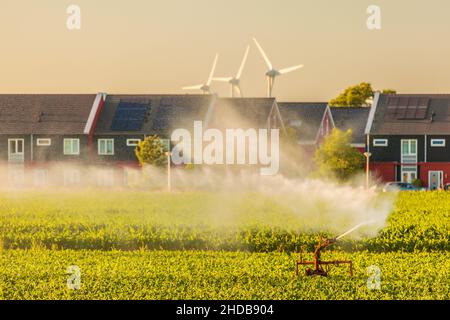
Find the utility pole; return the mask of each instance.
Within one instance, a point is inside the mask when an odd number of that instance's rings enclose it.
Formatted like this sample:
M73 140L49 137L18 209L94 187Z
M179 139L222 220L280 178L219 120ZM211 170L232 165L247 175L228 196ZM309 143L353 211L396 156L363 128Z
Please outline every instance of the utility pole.
M167 151L169 152L166 152L167 158L167 182L168 192L171 192L171 152Z
M369 152L370 148L370 137L371 136L367 135L367 151L363 153L366 159L366 188L369 189L370 183L370 158L372 154Z

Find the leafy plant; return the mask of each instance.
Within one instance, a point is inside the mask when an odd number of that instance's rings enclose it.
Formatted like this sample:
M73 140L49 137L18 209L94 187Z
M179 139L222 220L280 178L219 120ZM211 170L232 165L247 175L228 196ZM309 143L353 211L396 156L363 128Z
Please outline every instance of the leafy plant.
M138 158L139 162L142 166L146 164L157 166L161 166L167 163L167 157L166 152L169 150L166 150L164 145L162 139L155 135L150 135L152 136L147 136L144 140L140 141L136 147L135 152L137 158Z
M334 128L331 134L325 138L325 140L316 151L315 156L315 161L318 167L319 175L323 177L336 178L341 181L349 179L358 172L362 170L364 162L364 156L357 150L351 146L352 132L351 130L344 132L336 128Z

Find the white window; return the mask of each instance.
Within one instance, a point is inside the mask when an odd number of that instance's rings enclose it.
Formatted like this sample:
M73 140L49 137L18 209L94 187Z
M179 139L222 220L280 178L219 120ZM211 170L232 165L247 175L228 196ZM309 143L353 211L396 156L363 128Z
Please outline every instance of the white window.
M446 145L446 140L444 139L431 139L431 146L434 147L445 147Z
M79 155L80 153L80 145L79 147L80 142L79 139L72 139L66 138L68 139L64 139L64 155Z
M126 142L127 146L137 146L138 144L141 140L142 139L127 139Z
M49 138L38 138L37 141L37 146L50 146L51 144L51 139Z
M13 162L24 162L24 139L8 139L8 161Z
M417 179L417 166L402 166L401 171L402 182L406 183L410 183L415 182L413 181Z
M388 146L388 140L386 139L374 139L373 142L373 146L378 147L384 147Z
M417 156L417 140L401 140L401 144L402 156Z
M99 139L98 142L98 154L101 155L114 155L114 139Z

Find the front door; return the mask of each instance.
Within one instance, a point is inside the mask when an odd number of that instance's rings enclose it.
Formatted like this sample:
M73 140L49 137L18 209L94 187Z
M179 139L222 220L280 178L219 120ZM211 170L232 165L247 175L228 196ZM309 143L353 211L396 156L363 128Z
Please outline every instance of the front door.
M407 183L411 183L415 180L417 179L417 174L415 170L416 170L415 168L411 168L411 171L408 171L408 168L402 168L402 182Z
M442 182L443 172L441 171L429 171L429 186L430 190L436 190L442 187Z
M8 161L11 162L21 163L24 162L24 139L9 139L8 142Z

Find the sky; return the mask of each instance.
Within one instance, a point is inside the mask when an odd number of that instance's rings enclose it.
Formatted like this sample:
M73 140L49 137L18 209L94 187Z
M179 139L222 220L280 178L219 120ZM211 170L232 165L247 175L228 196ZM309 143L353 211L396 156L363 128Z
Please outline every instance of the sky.
M242 76L241 85L245 96L257 97L266 95L265 62L251 40L256 37L277 69L304 63L304 68L277 78L273 92L279 101L329 101L348 86L364 81L372 83L375 89L391 88L401 93L450 93L450 1L444 0L256 0L0 0L0 93L168 93L185 93L180 87L206 82L215 54L220 53L215 76L228 76L236 74L247 45L251 45L248 61ZM81 29L69 30L66 25L69 15L66 11L69 5L78 5L81 11ZM381 8L381 30L369 30L366 23L369 16L367 9L370 4ZM221 96L229 96L229 86L225 83L213 83L213 90Z

